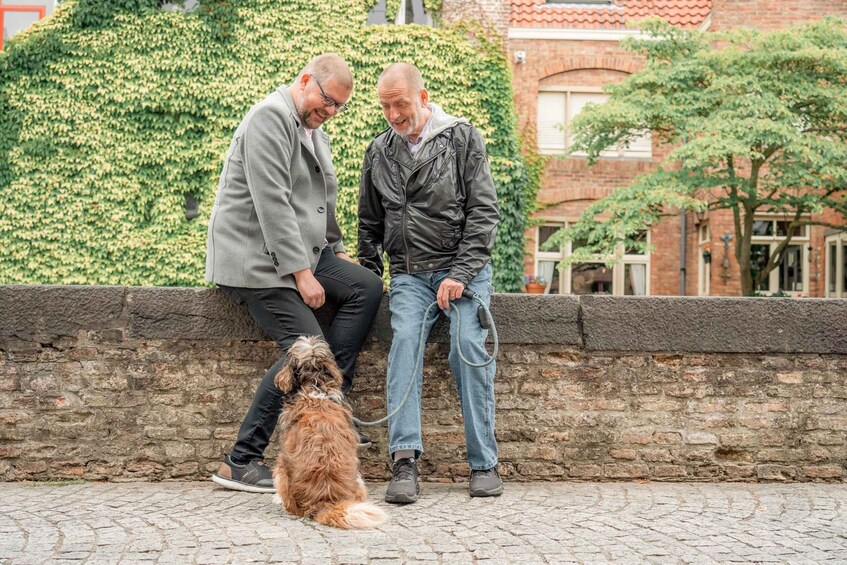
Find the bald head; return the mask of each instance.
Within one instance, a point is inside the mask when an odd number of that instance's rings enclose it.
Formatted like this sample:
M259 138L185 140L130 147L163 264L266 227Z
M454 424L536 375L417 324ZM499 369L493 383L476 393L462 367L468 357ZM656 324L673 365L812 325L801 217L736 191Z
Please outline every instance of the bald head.
M352 90L353 86L353 76L347 63L339 55L332 53L317 56L310 60L298 75L299 78L305 74L314 76L323 83L328 83L332 78L337 85L348 90Z
M404 139L413 141L417 139L431 114L428 104L428 94L424 86L420 71L413 65L406 63L394 63L385 69L378 80L377 91L379 101L386 119L393 130Z
M378 80L378 89L384 87L394 87L402 85L408 87L414 92L418 92L424 89L424 82L421 74L418 68L408 63L401 62L392 64L385 68Z

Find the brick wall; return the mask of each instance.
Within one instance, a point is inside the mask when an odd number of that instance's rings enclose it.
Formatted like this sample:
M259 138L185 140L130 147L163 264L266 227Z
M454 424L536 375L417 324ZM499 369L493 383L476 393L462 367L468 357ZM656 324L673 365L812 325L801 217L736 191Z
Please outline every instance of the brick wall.
M847 447L847 300L640 298L496 295L492 306L501 340L497 379L497 428L502 472L511 480L741 480L844 481ZM0 478L7 480L48 480L66 478L118 480L202 479L217 468L222 453L229 448L260 376L278 354L245 313L216 291L195 289L0 286ZM441 322L427 347L423 407L426 452L421 467L428 480L459 480L467 476L461 418L447 360L446 331ZM373 420L384 415L384 379L390 330L385 304L359 362L353 404L358 417ZM377 447L361 452L364 474L369 479L388 478L386 429L373 428Z

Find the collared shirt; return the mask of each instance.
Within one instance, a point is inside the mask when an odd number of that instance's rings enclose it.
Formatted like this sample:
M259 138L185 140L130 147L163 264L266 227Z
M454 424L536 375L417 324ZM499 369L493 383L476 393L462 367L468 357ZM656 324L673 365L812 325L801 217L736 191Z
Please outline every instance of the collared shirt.
M315 151L314 144L312 136L313 134L314 129L312 128L308 128L304 126L302 126L303 129L306 134L309 143L310 149L311 147L313 154Z
M410 153L413 157L417 153L422 146L422 142L428 130L431 123L433 114L431 105L427 104L427 108L430 109L431 113L426 123L422 129L420 134L417 136L416 141L406 140L406 143Z

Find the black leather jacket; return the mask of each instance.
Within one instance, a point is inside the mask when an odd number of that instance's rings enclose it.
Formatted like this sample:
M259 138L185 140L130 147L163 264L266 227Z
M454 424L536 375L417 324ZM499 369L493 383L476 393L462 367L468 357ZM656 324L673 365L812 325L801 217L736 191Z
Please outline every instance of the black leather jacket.
M499 220L496 192L491 175L484 142L478 131L468 123L456 123L427 140L416 156L412 157L402 138L389 128L372 142L366 151L360 188L359 208L358 255L360 263L381 276L383 270L382 251L388 253L391 274L413 274L450 269L448 275L466 286L490 260Z

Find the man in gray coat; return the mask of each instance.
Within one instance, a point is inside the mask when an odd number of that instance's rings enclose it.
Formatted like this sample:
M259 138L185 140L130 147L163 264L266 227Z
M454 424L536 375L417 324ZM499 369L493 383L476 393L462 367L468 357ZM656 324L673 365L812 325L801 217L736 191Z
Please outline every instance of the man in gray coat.
M283 396L273 383L290 345L301 335L322 335L330 345L344 377L342 389L346 395L351 388L356 358L371 326L384 291L381 278L352 261L345 250L335 214L337 182L330 154L329 139L320 125L346 109L353 87L352 75L346 62L335 54L323 54L311 60L288 87L282 86L250 110L235 132L224 163L208 229L206 277L237 303L245 305L258 324L282 348L283 356L265 373L231 451L212 480L227 488L251 492L274 492L271 472L262 459L279 416ZM313 311L323 307L335 314L330 327L324 333ZM360 443L367 445L370 441L360 433Z

